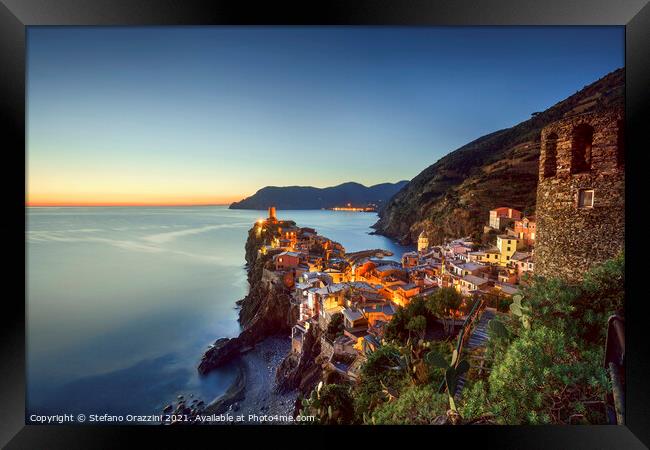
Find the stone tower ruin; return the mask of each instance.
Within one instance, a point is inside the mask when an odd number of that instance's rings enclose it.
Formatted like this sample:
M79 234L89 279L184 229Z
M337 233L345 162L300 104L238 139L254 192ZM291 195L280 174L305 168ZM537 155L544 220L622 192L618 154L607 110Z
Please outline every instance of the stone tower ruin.
M536 205L537 239L535 250L535 273L547 277L558 277L571 281L580 281L587 270L597 264L614 257L624 248L625 232L625 200L624 115L622 106L597 112L573 115L548 125L542 130L538 188Z

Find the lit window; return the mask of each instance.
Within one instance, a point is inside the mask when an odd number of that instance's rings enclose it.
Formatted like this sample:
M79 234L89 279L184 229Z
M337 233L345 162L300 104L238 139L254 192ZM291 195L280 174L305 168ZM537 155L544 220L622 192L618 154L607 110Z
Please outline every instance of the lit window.
M593 208L594 204L594 190L580 190L578 194L578 208Z

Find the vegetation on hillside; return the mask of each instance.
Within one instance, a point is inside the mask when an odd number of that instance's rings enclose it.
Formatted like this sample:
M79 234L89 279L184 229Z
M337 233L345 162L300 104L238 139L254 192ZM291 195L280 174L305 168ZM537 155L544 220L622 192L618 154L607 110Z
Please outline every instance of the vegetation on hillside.
M620 255L587 273L582 283L574 285L555 279L535 279L523 289L522 314L512 314L497 327L490 326L492 336L489 342L488 354L491 368L489 375L478 378L464 394L465 399L462 415L467 420L479 417L489 417L497 424L532 424L549 423L554 424L605 423L605 417L601 402L610 386L605 370L602 366L607 320L610 315L622 311L624 295L624 256Z
M462 360L457 373L469 369L461 399L454 402L440 390L441 383L450 383L449 368L455 341L449 339L433 341L422 339L422 323L432 323L444 308L434 308L433 302L444 302L451 294L445 293L414 301L405 308L400 308L387 328L383 346L368 355L357 384L323 385L303 402L302 414L315 414L319 423L398 424L486 423L503 424L601 424L606 422L602 401L610 386L607 374L602 366L607 319L611 314L621 311L624 299L625 257L621 255L591 270L580 284L570 284L557 279L533 278L522 290L522 297L515 299L508 314L500 314L489 325L490 340L484 354L485 364L481 371Z
M522 210L526 215L533 214L535 210L541 128L569 114L589 112L615 105L621 105L624 100L624 69L618 69L548 109L513 127L486 135L450 153L425 169L391 198L380 212L380 219L375 226L378 232L409 243L415 242L420 232L425 230L432 244L440 243L446 238L470 235L482 230L490 209L502 206L509 206Z

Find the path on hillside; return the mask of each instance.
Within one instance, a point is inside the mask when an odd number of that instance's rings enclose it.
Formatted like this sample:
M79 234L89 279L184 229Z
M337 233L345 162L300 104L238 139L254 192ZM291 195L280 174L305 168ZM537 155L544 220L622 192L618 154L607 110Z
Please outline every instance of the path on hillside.
M485 309L482 314L463 350L463 353L473 350L480 347L485 347L489 339L488 332L488 323L495 317L496 313L494 309ZM467 372L458 379L454 395L455 399L460 399L462 390L465 384Z

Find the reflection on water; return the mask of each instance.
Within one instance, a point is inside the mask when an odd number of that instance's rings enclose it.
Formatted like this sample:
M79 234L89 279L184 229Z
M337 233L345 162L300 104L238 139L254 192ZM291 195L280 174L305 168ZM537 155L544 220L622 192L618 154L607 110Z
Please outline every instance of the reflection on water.
M219 337L236 335L239 330L234 302L245 295L247 287L244 265L244 245L248 229L256 219L265 215L262 211L230 210L224 207L131 208L28 208L27 229L28 410L32 412L146 414L158 411L178 395L191 393L207 400L222 394L235 375L233 367L226 367L205 377L198 377L196 366L207 345ZM314 227L322 234L342 243L349 252L375 247L391 250L399 257L403 249L384 237L369 235L369 226L376 221L376 214L324 211L278 211L279 217L295 220L298 225Z

